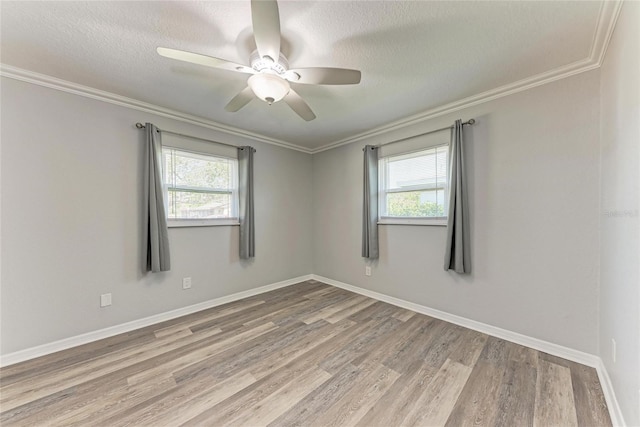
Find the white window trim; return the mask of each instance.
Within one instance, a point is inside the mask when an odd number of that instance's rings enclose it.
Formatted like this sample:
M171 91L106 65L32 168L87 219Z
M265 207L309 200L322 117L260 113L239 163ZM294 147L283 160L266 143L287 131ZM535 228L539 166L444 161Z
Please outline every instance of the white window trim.
M168 228L177 228L194 227L217 226L240 226L239 218L223 218L213 219L209 218L207 219L168 219L167 224Z
M448 217L396 217L379 215L377 225L403 225L426 226L442 226L446 227L448 224ZM378 195L378 206L379 212L383 212L383 207L386 202L386 193L405 192L415 190L428 190L430 185L418 185L401 189L383 190L379 190ZM448 142L443 144L436 144L402 153L394 154L380 158L380 164L385 159L389 157L398 157L405 156L409 157L418 152L434 149L441 147L450 147ZM386 180L386 174L387 172L385 167L379 168L379 185ZM448 209L448 203L445 201L445 209ZM445 198L449 195L445 192Z
M182 148L171 145L163 145L163 149L170 149L191 154L205 158L212 157L234 160L235 162L232 175L232 187L230 190L224 189L201 189L193 187L183 186L177 186L173 187L167 184L163 186L165 201L165 207L168 216L168 192L169 188L192 190L200 190L204 193L217 194L231 194L232 212L239 213L238 187L237 158L230 157L219 154L205 153ZM200 227L223 226L240 226L239 217L221 218L167 218L167 228L174 228ZM163 180L166 181L165 176L166 171L163 168Z
M405 217L381 217L377 223L379 225L401 225L424 226L442 226L446 227L448 223L448 219L445 217L433 217L429 218L417 217L413 217L409 218Z

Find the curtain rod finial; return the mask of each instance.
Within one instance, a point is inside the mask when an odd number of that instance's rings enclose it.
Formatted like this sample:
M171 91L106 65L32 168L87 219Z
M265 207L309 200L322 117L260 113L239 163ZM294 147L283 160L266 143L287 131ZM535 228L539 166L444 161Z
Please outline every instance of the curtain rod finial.
M467 122L472 125L475 124L476 120L475 122L475 119L471 119Z
M139 129L145 128L145 126L139 122L134 125Z

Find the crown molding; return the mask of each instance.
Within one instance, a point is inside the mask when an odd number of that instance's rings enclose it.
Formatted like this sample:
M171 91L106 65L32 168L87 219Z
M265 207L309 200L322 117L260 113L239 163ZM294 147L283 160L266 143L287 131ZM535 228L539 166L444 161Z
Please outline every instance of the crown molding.
M77 95L92 99L149 113L221 132L229 135L238 136L261 142L310 154L312 153L308 148L230 126L223 125L214 121L167 108L133 99L46 75L30 71L0 63L0 76L22 81L60 91Z
M310 154L314 154L376 136L382 135L447 114L549 83L601 67L624 0L604 0L601 6L589 56L582 60L506 85L416 114L402 119L313 149L218 123L214 121L107 92L0 63L0 76L6 77L74 94L192 124L231 135L243 137L257 141Z
M618 19L623 2L623 0L605 0L601 6L596 29L589 58L600 66L602 65L612 36Z
M379 127L355 135L317 148L312 153L316 153L328 150L376 136L382 135L447 114L523 91L568 77L597 68L599 64L593 64L589 58L566 66L506 85L469 97L431 109Z
M428 110L376 128L327 144L312 150L312 154L328 150L376 136L382 135L447 114L536 87L598 68L602 65L622 4L624 0L605 0L601 5L590 52L589 57L579 61L506 85L463 99Z

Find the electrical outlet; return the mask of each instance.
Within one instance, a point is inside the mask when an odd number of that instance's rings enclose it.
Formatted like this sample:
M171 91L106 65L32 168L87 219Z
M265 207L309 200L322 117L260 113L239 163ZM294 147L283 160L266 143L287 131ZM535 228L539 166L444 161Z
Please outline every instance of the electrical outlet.
M108 294L102 294L100 297L100 307L106 307L112 305L112 294L110 293L106 293Z
M192 285L192 281L191 277L184 277L182 281L182 285L183 289L190 289Z
M617 353L617 344L614 338L611 339L612 345L612 357L613 363L616 363Z
M365 269L365 275L367 276L371 276L371 266L366 266Z

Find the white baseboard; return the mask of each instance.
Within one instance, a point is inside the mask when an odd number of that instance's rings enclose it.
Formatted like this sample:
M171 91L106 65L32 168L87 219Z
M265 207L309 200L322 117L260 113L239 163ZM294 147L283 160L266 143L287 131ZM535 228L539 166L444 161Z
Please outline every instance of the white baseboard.
M113 336L200 311L245 298L285 287L311 279L313 275L302 276L244 291L181 308L98 330L30 348L0 356L0 366L4 367L45 355Z
M312 279L378 300L423 314L499 338L581 364L595 368L599 378L610 414L613 425L624 427L625 423L609 377L605 367L600 357L556 344L497 327L421 305L380 293L355 286L318 275L312 274Z
M610 378L600 357L483 323L397 298L314 274L309 274L203 302L114 326L0 356L0 366L7 366L77 346L113 336L238 300L310 280L315 280L378 300L423 314L534 349L595 368L597 372L609 410L613 425L624 427L625 423Z
M615 394L612 383L602 359L599 358L599 364L596 368L598 375L609 411L613 427L614 426L625 427L626 425L623 415Z
M586 353L497 327L435 309L348 284L324 277L312 275L313 279L381 301L404 308L442 320L518 344L595 368L599 366L599 357Z

